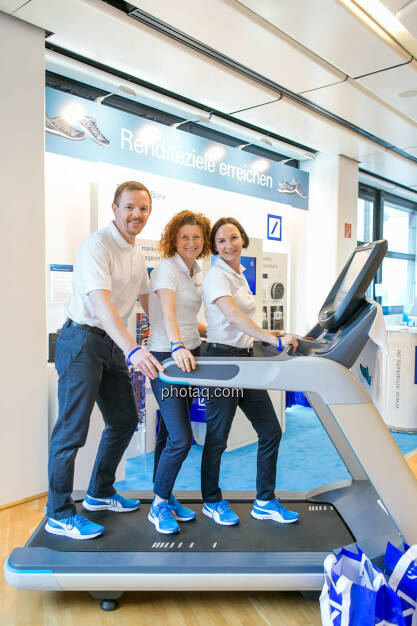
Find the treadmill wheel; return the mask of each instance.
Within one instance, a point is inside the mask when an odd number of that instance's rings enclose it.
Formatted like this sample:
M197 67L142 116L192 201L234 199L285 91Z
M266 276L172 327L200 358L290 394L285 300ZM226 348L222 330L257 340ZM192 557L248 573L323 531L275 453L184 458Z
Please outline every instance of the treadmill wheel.
M117 609L119 605L119 601L115 599L110 599L112 600L102 600L100 603L100 608L105 611L113 611Z

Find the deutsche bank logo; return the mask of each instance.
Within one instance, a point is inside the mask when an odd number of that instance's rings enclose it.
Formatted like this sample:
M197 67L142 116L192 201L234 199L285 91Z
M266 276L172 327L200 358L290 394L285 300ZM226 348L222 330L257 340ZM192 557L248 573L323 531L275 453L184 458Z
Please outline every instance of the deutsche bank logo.
M267 239L281 241L282 239L282 217L274 215L268 214L267 219Z

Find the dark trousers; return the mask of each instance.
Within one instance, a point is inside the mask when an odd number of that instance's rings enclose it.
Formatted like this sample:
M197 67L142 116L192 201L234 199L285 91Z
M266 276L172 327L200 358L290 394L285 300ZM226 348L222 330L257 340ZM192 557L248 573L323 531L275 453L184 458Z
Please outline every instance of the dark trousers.
M262 500L270 500L275 498L276 469L279 445L282 433L278 420L267 390L243 389L243 396L235 397L229 396L213 397L214 389L210 389L210 398L206 400L206 437L202 455L201 478L202 497L204 502L216 502L222 500L222 493L219 484L221 457L227 446L227 440L238 405L250 421L258 436L257 468L256 485L256 498ZM215 348L209 345L205 356L217 356L233 358L245 356L249 356L247 351L230 348ZM221 396L221 388L217 393Z
M81 328L70 326L66 323L62 329L56 345L56 368L58 372L58 393L59 409L58 418L51 436L49 458L49 492L47 510L48 516L59 519L72 515L76 510L71 495L73 489L74 469L75 460L78 449L84 445L87 437L91 413L95 402L97 402L105 424L87 492L94 497L111 497L115 492L113 485L117 467L137 426L138 418L130 377L122 350L107 335L102 336Z
M173 489L176 478L183 462L188 454L192 441L192 431L189 416L190 409L193 398L188 395L189 386L166 383L159 379L151 380L152 389L159 406L161 414L160 425L155 447L153 480L154 484L154 493L164 499L169 499ZM151 352L161 362L172 355L168 352ZM193 351L194 356L199 356L199 347ZM164 400L162 395L164 392Z

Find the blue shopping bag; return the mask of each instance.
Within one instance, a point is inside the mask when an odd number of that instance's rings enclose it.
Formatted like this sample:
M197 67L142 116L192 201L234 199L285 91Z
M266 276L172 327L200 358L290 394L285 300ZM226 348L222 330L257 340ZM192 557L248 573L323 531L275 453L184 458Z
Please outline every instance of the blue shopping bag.
M320 599L321 616L323 626L405 626L400 600L394 592L388 586L383 574L358 547L357 553L342 548L337 555L331 554L326 557L324 564L325 580Z
M388 580L388 584L400 599L404 618L406 626L417 626L417 545L411 546L404 544L403 552L388 542L385 557L385 573Z

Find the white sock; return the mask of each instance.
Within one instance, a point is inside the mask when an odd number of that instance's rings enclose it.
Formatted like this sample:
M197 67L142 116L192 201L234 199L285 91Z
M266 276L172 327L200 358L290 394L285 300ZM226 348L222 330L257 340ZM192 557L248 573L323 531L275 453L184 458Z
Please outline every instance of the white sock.
M162 498L155 494L154 497L153 505L156 506L162 502L167 502L167 500Z
M256 502L259 506L265 506L272 500L266 501L265 501L257 499Z

